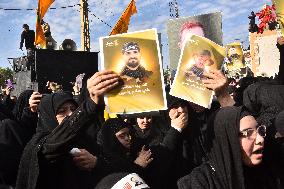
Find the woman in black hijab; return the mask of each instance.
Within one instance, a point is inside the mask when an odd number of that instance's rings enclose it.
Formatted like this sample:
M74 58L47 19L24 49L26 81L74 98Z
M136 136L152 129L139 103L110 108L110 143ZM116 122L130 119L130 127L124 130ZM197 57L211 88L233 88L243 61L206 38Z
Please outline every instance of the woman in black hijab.
M30 140L35 131L35 127L31 130L27 127L21 122L19 122L17 118L21 117L24 107L28 106L28 102L30 95L33 92L29 90L22 93L19 98L19 101L17 101L14 113L14 117L11 112L1 106L0 119L1 119L0 124L0 178L0 184L8 184L12 186L15 186L17 175L18 168L22 153L23 150L28 141Z
M104 124L101 131L102 139L102 146L103 154L107 167L105 171L109 174L116 172L130 172L139 173L143 172L143 169L147 167L149 163L153 160L151 157L151 150L147 150L143 147L141 151L137 150L134 143L133 133L129 124L118 118L113 118L107 120Z
M20 125L14 120L9 119L5 119L0 121L0 184L7 184L13 186L15 186L17 175L18 168L22 153L23 150L25 146L29 139L27 131Z
M81 104L81 106L77 109L77 104L73 99L71 93L54 93L45 96L42 98L38 108L39 116L37 131L31 140L27 145L22 155L17 181L16 188L21 189L33 189L38 188L42 189L47 188L51 189L54 188L85 188L84 183L85 173L88 174L85 170L89 164L82 164L82 162L74 161L78 156L72 157L69 152L75 147L88 149L88 146L78 146L79 141L85 138L78 139L77 137L80 133L82 129L86 127L93 116L96 116L96 104L90 99ZM92 188L93 186L89 185L88 187Z
M266 132L265 126L258 126L256 120L242 107L229 107L220 109L216 114L208 128L208 142L207 149L208 153L207 162L196 168L195 168L191 174L184 177L177 182L180 189L188 188L203 189L248 189L255 188L259 189L282 188L279 175L271 170L267 164L263 161L264 139Z
M20 94L16 103L12 112L13 112L14 115L17 120L21 120L22 116L23 113L25 108L29 107L29 99L31 96L33 92L33 90L26 90L24 91Z

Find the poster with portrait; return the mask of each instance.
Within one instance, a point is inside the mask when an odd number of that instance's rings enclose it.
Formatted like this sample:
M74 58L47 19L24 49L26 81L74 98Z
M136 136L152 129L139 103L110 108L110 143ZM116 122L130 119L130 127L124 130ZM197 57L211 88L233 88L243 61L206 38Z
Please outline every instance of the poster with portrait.
M245 76L246 74L246 65L245 67L243 52L242 47L240 42L235 42L227 45L226 46L226 56L224 60L224 66L227 77L232 78L241 78Z
M272 2L275 6L276 8L277 22L278 22L280 26L280 30L282 34L283 37L284 35L284 5L283 0L272 0Z
M149 29L135 32L109 36L100 38L101 61L102 63L101 68L107 70L111 70L119 74L123 81L121 85L105 95L105 101L109 112L119 114L128 114L163 110L167 109L166 104L164 81L162 75L162 66L157 31L156 29Z
M181 52L182 47L185 43L193 34L201 36L209 39L220 45L223 45L222 22L222 17L221 12L214 12L216 13L211 13L193 16L168 20L167 25L167 31L169 48L170 66L171 70L176 70Z
M215 69L220 69L224 59L226 52L225 48L213 42L206 38L194 35L193 34L183 47L181 56L179 62L177 71L170 93L171 95L194 103L206 108L210 108L213 96L213 91L206 88L202 83L202 79L205 79L204 72Z

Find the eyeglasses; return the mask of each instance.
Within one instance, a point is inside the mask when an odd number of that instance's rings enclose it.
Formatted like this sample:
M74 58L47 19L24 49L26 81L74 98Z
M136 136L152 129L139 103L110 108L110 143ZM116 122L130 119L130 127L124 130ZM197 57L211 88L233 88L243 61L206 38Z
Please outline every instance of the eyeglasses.
M266 135L266 127L265 125L261 125L256 128L258 129L253 129L251 128L241 131L239 134L240 137L249 138L247 139L255 140L257 135L257 133L264 138Z

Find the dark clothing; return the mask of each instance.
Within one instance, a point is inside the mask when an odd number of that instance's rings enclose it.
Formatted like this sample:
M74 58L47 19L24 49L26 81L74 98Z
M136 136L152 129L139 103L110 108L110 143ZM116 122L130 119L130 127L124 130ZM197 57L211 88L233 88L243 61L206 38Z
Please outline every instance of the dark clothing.
M26 146L21 159L17 181L16 188L21 189L33 189L38 188L43 189L47 188L51 189L56 188L68 188L72 189L79 188L94 188L89 179L93 178L93 182L95 182L92 172L80 171L73 162L72 157L69 153L72 148L77 147L79 143L85 143L80 141L84 141L84 135L79 139L78 137L85 128L94 120L92 117L96 117L97 105L89 99L81 104L79 108L69 117L66 117L59 126L55 118L56 112L61 105L66 102L75 102L70 94L66 93L53 93L42 98L39 107L39 116L37 132ZM79 146L86 149L90 148L87 146Z
M14 108L12 112L13 112L14 115L17 120L21 120L24 109L24 108L29 107L29 99L31 96L33 92L33 90L26 90L22 92L19 96L16 103Z
M270 126L273 120L277 115L278 113L284 109L284 86L282 85L271 85L271 83L256 83L251 85L244 91L243 98L243 105L247 107L250 112L257 117L257 120L259 124L265 124L266 126Z
M280 64L279 68L278 79L280 83L280 84L284 84L284 45L279 45L277 42L277 46L279 50L280 54Z
M154 145L149 147L151 149L153 161L148 165L143 174L141 174L141 177L145 179L145 181L150 187L151 188L172 188L172 186L177 185L172 183L176 183L175 174L173 167L175 165L176 157L178 153L179 146L182 146L182 133L181 133L172 127L167 131L167 132L162 142L158 145Z
M15 102L11 100L10 95L5 95L2 100L3 105L4 105L11 111L12 111L15 105Z
M30 49L29 48L33 49L35 48L34 44L35 40L35 32L33 30L29 30L27 31L23 31L21 35L20 49L21 48L23 47L23 43L25 42L25 45L26 49Z
M110 123L114 120L120 120L118 119L108 119L102 129L102 138L104 157L107 165L105 169L108 169L108 174L116 172L130 172L139 174L151 188L162 188L169 187L168 182L172 179L169 173L175 157L176 155L177 148L181 143L181 134L176 129L172 128L169 129L163 140L160 144L148 147L151 149L153 161L145 168L142 167L134 163L134 162L138 155L138 153L141 149L141 145L137 144L134 136L131 140L132 142L130 150L127 150L118 140L114 134L125 127L131 128L121 121L121 124ZM110 129L110 124L113 127L117 128L116 130ZM133 134L130 128L131 135L133 136Z
M152 71L148 71L143 67L141 65L135 70L131 70L127 67L124 67L124 68L121 73L121 76L125 75L131 77L136 78L134 79L138 79L138 78L143 81L146 78L150 77L150 74L151 76L153 72Z
M23 150L27 142L29 141L30 137L26 129L20 125L20 124L13 120L7 119L5 119L0 122L0 184L8 184L14 186L16 182L17 173L20 160L22 153Z
M0 103L0 120L9 119L10 119L14 120L15 118L11 111L6 107L8 106L3 105L5 104Z
M143 131L140 129L138 125L133 125L135 137L136 141L140 144L141 144L141 146L145 145L149 147L150 146L158 145L163 142L164 134L158 126L159 125L153 124L151 124L150 128L146 129Z
M218 111L208 127L208 132L206 141L206 148L208 161L200 166L194 169L191 174L179 180L178 185L180 189L188 188L189 189L193 188L202 189L240 189L263 188L267 189L272 188L281 188L279 179L277 174L270 174L270 168L263 162L260 166L256 167L248 168L243 165L241 148L240 146L239 135L240 119L247 115L243 107L227 107L221 109ZM257 177L257 180L252 178Z
M113 119L108 119L104 124L101 130L101 138L103 154L104 161L106 162L105 173L110 174L116 172L131 172L138 173L142 172L143 168L138 165L134 163L134 161L137 155L138 149L133 149L134 145L132 143L131 148L132 149L128 149L121 144L116 137L115 134L119 131L124 128L129 128L130 130L130 135L133 136L133 134L131 131L131 126L123 121L122 119L116 118L111 118Z

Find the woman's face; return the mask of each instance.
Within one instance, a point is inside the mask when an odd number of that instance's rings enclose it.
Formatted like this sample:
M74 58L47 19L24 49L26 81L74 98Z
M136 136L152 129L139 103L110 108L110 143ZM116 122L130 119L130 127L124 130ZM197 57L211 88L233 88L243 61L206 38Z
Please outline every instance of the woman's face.
M117 139L118 139L118 140L125 148L130 149L131 145L131 136L129 132L129 129L128 128L124 128L122 129L115 134Z
M239 137L242 154L242 159L245 165L250 166L250 167L255 166L261 163L262 162L264 145L264 139L266 130L263 126L257 127L258 125L254 117L252 116L244 116L240 121L240 133Z
M150 128L151 126L152 121L152 117L150 116L146 116L144 117L138 117L137 119L137 123L140 129L143 130Z
M175 106L171 108L169 112L169 115L170 119L175 119L175 118L176 113L178 118L182 113L188 113L188 110L186 106Z
M59 124L61 124L61 123L64 119L65 117L69 116L77 109L76 105L75 105L71 102L67 102L63 104L58 108L56 115L56 118Z

